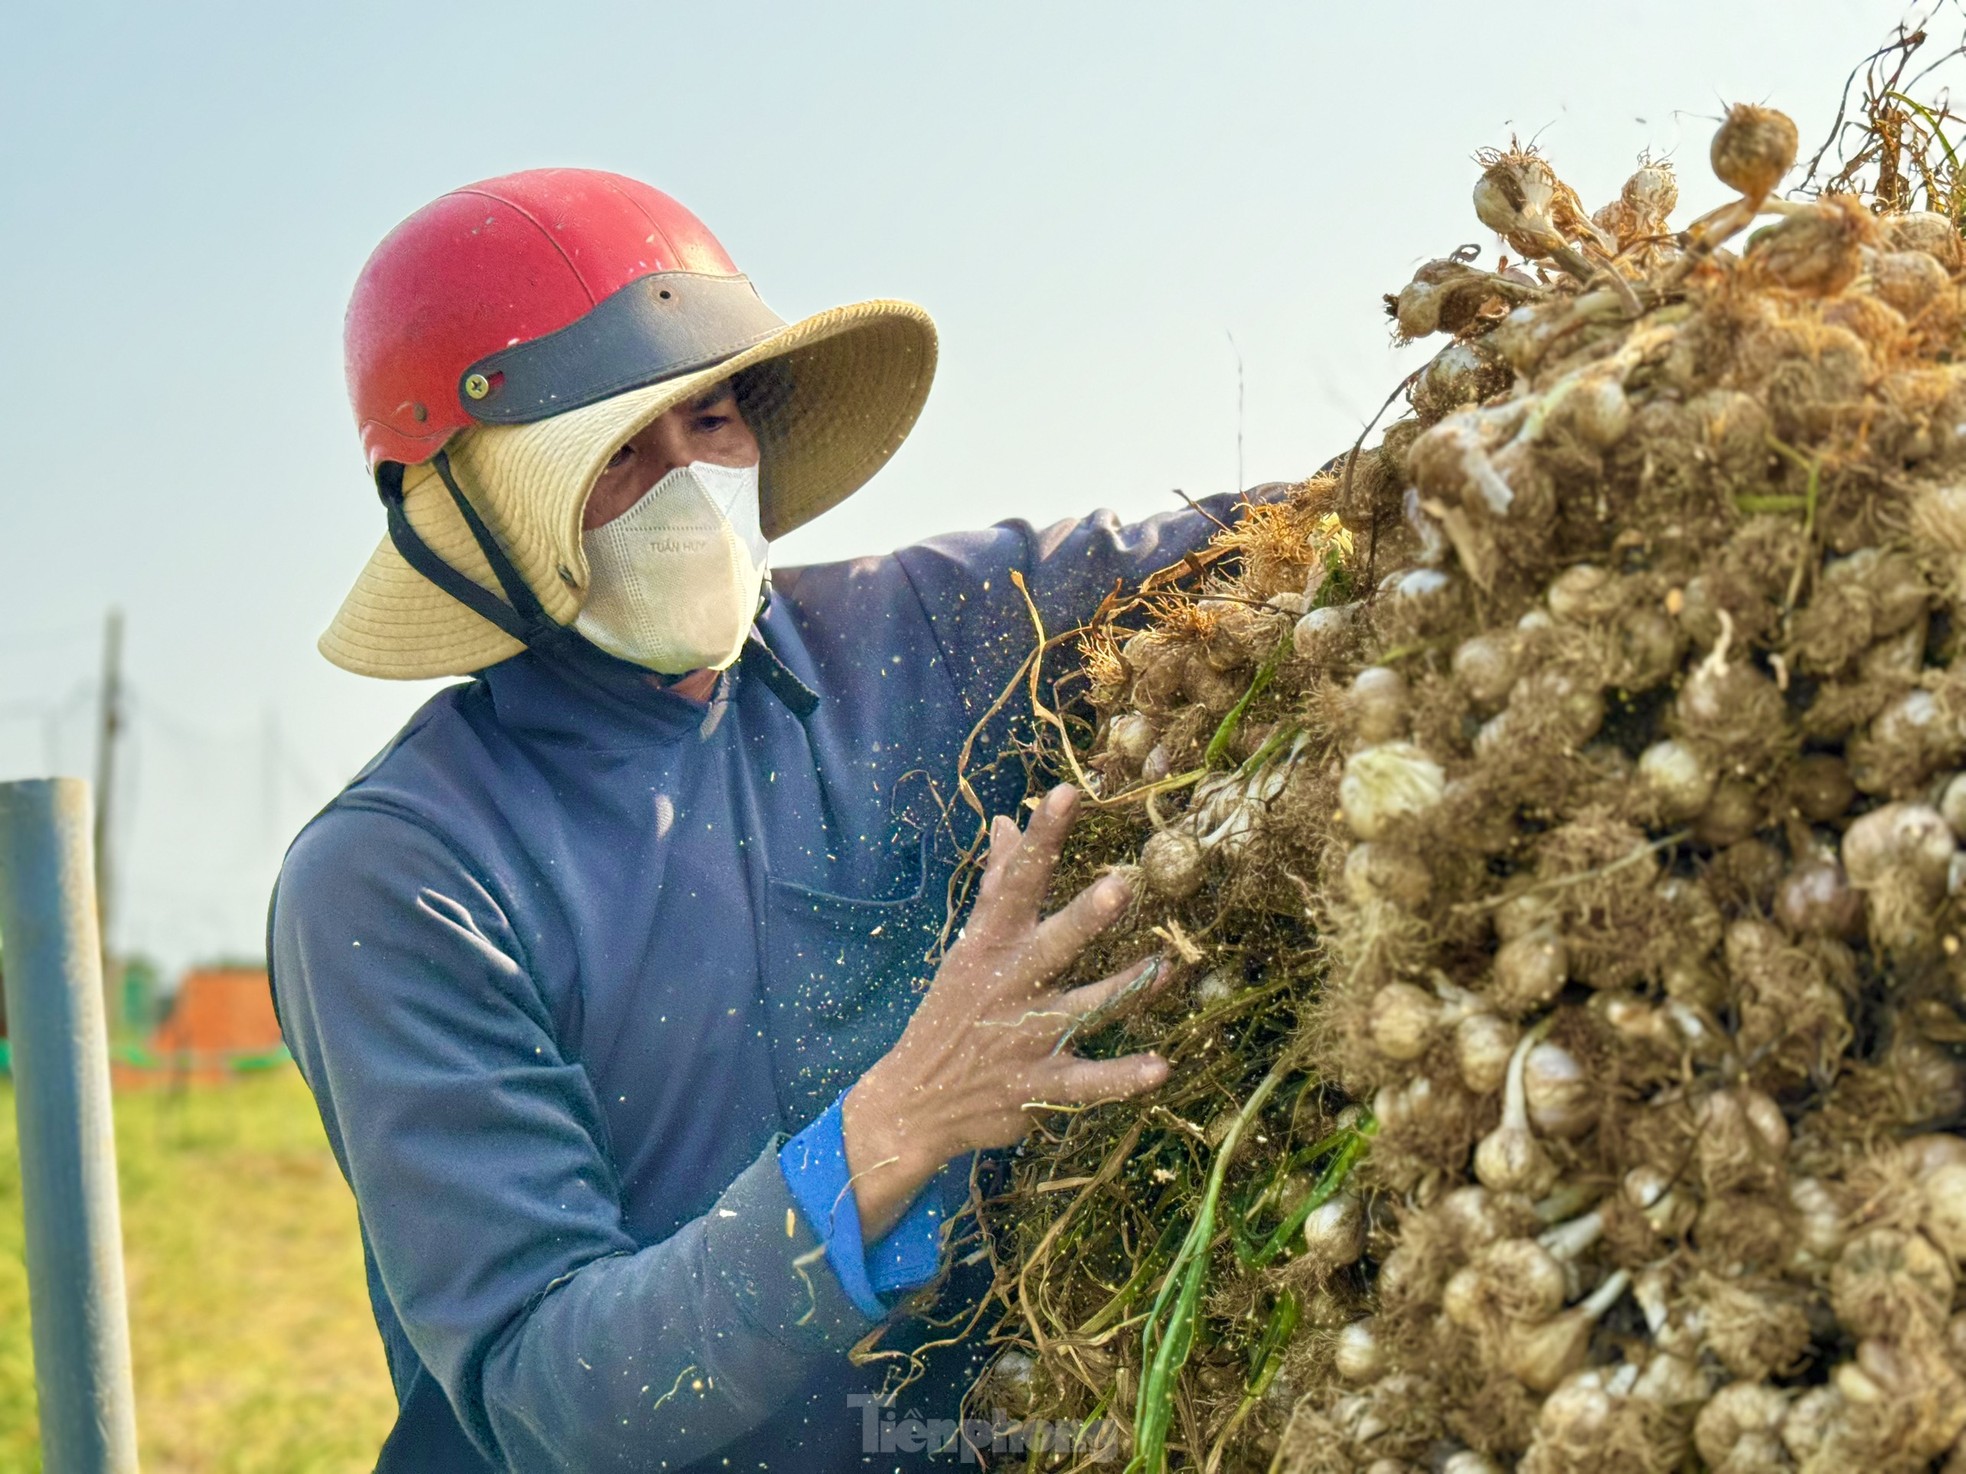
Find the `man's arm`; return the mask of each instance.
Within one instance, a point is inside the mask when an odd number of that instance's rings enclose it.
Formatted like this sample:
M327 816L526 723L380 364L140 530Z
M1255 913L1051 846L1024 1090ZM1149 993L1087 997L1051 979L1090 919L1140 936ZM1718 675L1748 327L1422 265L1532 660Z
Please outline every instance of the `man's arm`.
M1022 578L1049 635L1069 630L1087 621L1116 585L1130 586L1203 546L1235 519L1239 499L1225 494L1129 525L1106 511L1040 528L1016 519L983 530L942 536L901 550L897 556L923 607L963 699L979 711L996 698L1033 647L1035 633L1026 601L1009 577L1013 570Z
M708 1212L658 1244L640 1247L622 1229L619 1184L604 1150L601 1112L584 1069L560 1054L552 1021L498 900L433 834L393 814L342 808L323 817L298 840L282 873L272 920L273 976L283 1024L352 1186L387 1295L419 1357L443 1387L467 1432L496 1466L523 1469L674 1468L713 1452L762 1422L821 1360L840 1355L873 1324L847 1300L770 1147L742 1173Z
M1061 1020L1038 1048L1042 1055L1075 1014L1147 977L1145 965L1071 993L1044 995L1089 936L1115 919L1125 907L1125 886L1099 882L1041 926L1039 905L1075 807L1075 797L1060 791L1034 816L1028 845L1010 820L999 818L990 827L990 863L965 940L951 954L895 1050L878 1062L838 1103L838 1135L825 1138L847 1165L832 1221L858 1220L869 1240L892 1229L900 1256L917 1275L926 1237L916 1194L962 1152L1014 1142L1028 1130L1032 1105L1138 1094L1160 1082L1165 1066L1149 1055L1094 1062L1063 1056L1072 1081L1048 1080L1036 1057L1021 1057L1019 1036ZM901 550L896 559L915 593L962 705L979 716L996 699L1033 646L1032 605L1050 634L1084 623L1116 585L1131 585L1208 543L1236 514L1238 498L1227 495L1127 526L1108 511L1039 529L1019 520L938 538ZM1028 969L1024 1010L978 1025L994 1004L990 995L1021 969ZM972 960L990 934L1019 938L1007 948L1018 962L1000 971ZM1008 809L1020 795L1001 783L984 785L983 803ZM863 1308L872 1303L861 1291L841 1234L835 1256ZM1048 947L1037 940L1046 928L1071 934L1077 922L1077 940ZM1276 486L1251 494L1258 499L1289 490ZM1014 870L1028 870L1021 883L1005 879Z

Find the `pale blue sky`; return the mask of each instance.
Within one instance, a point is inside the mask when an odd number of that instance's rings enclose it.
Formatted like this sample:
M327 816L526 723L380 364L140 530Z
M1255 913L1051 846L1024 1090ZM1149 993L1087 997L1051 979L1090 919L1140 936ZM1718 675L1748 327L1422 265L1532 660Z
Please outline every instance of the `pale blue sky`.
M327 666L312 643L381 531L341 388L338 329L347 290L370 247L399 219L447 187L545 163L603 166L649 179L696 209L785 316L875 294L914 298L936 314L944 337L941 379L912 442L859 497L777 548L780 564L880 550L939 529L1017 515L1048 519L1106 505L1135 516L1236 484L1238 420L1233 334L1245 367L1245 482L1300 477L1345 444L1403 371L1377 302L1420 261L1485 236L1467 204L1473 149L1532 132L1591 205L1611 196L1642 148L1677 159L1687 208L1719 198L1703 160L1720 100L1750 98L1790 109L1813 147L1852 63L1882 38L1903 7L1843 0L1514 9L1460 5L940 3L226 5L172 3L17 7L0 60L0 396L6 433L0 535L8 613L0 644L0 777L87 769L97 624L112 600L127 610L135 721L123 815L117 938L173 959L257 949L265 892L286 838L405 718L429 689L364 681Z

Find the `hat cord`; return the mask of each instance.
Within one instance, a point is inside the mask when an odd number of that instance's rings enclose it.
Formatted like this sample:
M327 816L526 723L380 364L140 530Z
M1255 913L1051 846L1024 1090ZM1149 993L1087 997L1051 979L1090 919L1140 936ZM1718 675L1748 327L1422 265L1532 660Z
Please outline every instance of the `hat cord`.
M439 588L508 635L535 650L545 651L583 643L574 631L552 620L505 550L458 485L446 452L438 451L433 464L509 602L505 602L449 564L428 545L407 518L403 485L404 468L400 463L382 462L376 475L379 496L385 507L390 541L409 565Z

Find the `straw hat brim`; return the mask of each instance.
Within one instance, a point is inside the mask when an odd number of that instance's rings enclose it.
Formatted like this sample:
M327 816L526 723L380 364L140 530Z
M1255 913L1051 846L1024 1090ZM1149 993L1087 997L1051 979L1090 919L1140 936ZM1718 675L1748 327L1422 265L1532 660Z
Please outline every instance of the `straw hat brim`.
M780 537L844 500L874 475L902 443L921 411L936 367L936 333L928 314L912 303L873 300L809 316L716 365L527 424L473 426L448 447L459 483L554 620L571 624L584 601L588 569L581 542L583 507L600 472L621 445L662 414L726 379L737 378L740 405L761 445L761 518L767 538ZM318 643L325 658L354 673L392 679L417 679L474 673L520 652L522 644L432 584L408 564L385 536ZM406 515L419 534L448 564L496 594L497 581L432 465L409 467L404 482Z

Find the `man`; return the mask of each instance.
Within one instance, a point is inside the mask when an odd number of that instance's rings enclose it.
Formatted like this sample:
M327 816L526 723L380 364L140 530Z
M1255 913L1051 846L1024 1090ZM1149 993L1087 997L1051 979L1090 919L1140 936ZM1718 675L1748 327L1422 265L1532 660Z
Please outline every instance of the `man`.
M374 677L458 675L294 842L268 923L280 1019L357 1199L375 1312L401 1408L382 1470L833 1469L897 1467L915 1456L866 1437L884 1370L847 1355L909 1292L950 1268L944 1230L969 1191L972 1154L1022 1139L1033 1107L1133 1096L1164 1078L1159 1059L1081 1060L1059 1045L1075 1020L1144 977L1152 963L1062 992L1053 982L1128 902L1122 882L1102 880L1047 918L1041 907L1077 795L1054 790L1024 829L998 818L978 898L958 942L934 965L957 854L942 812L963 740L1014 674L1032 639L1016 571L1053 629L1081 621L1115 583L1176 560L1210 530L1188 511L1124 530L1106 516L1037 532L1019 523L845 564L766 572L769 542L840 501L877 470L915 422L934 368L933 326L909 304L868 302L787 324L770 312L696 217L650 187L596 171L542 169L455 190L400 225L363 269L346 321L350 391L389 530L320 645L330 660ZM909 1403L951 1418L976 1356L960 1347L936 1355ZM994 811L1022 798L1002 775L979 790Z

